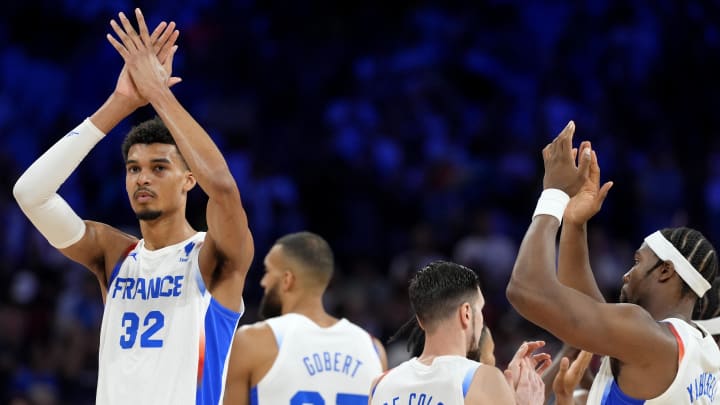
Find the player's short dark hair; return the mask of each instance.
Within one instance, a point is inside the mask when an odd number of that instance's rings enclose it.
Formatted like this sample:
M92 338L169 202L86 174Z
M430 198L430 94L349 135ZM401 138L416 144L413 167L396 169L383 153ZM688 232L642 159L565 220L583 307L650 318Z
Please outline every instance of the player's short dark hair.
M162 120L157 116L152 119L147 120L133 127L128 133L122 143L122 152L124 161L127 162L129 150L134 144L147 144L158 143L174 145L176 146L176 142ZM188 166L179 150L177 151L186 167Z
M286 235L278 239L274 244L282 246L284 254L291 258L301 265L305 273L310 275L325 286L330 280L334 270L334 255L327 241L320 236L314 233L306 231L302 231Z
M461 305L465 302L472 303L476 301L479 287L479 279L475 272L464 266L454 263L440 260L432 262L416 273L410 282L409 291L410 302L417 317L425 329L432 329L437 321L447 318Z
M675 247L706 280L712 284L717 275L718 269L717 255L713 246L707 238L700 232L694 229L683 227L669 228L661 230L662 235ZM693 292L683 280L682 290L683 295ZM706 292L705 296L709 295Z

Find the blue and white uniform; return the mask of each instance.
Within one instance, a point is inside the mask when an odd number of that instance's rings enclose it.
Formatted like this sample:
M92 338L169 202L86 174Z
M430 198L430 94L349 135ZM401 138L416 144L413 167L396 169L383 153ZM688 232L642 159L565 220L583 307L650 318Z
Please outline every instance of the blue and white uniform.
M705 331L704 336L701 331L684 321L676 318L669 318L662 321L667 323L677 339L679 359L677 374L668 389L656 398L646 400L642 400L630 397L621 391L613 376L609 357L603 357L600 369L595 378L588 396L587 405L701 405L720 404L720 396L717 391L719 386L718 381L720 377L720 350L711 335Z
M222 307L206 289L199 269L198 255L206 233L200 232L182 242L152 251L145 248L144 241L140 241L115 268L109 281L100 338L98 383L96 403L100 405L185 404L221 404L232 339L242 311L238 312Z
M323 404L352 405L367 405L370 387L374 378L383 371L379 355L368 332L343 318L331 327L322 328L303 315L291 313L275 318L271 318L266 321L274 333L279 350L276 359L268 372L250 392L250 405L319 405Z
M384 374L376 385L372 394L372 405L426 404L439 405L463 405L474 376L480 363L461 356L448 355L435 357L431 365L426 365L414 358L404 362Z

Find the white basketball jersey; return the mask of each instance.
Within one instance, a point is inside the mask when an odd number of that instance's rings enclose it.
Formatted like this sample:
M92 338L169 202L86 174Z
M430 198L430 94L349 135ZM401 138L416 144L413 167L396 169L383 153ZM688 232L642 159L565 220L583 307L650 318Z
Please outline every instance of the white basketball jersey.
M372 405L424 404L429 405L462 405L476 371L481 364L461 356L437 356L430 365L426 365L413 358L388 371L377 383L372 394Z
M199 270L198 254L206 233L200 232L182 242L153 251L146 249L142 239L116 267L109 281L100 338L99 369L96 403L100 405L113 404L131 405L152 404L221 404L229 354L233 336L241 314L221 306L206 289Z
M720 350L710 334L705 331L705 336L696 328L684 321L676 318L669 318L662 321L669 323L678 343L679 355L679 364L676 377L666 391L657 397L649 400L640 400L628 396L621 391L613 376L609 357L604 357L599 371L596 376L588 396L587 405L612 405L616 404L629 405L639 404L654 405L699 405L720 404L720 397L717 392L719 386L718 381L720 377Z
M276 359L268 372L250 392L250 405L301 405L305 404L318 405L367 405L370 387L373 379L383 371L378 353L368 332L345 319L327 328L320 327L308 318L302 315L292 313L266 320L274 333L279 349Z

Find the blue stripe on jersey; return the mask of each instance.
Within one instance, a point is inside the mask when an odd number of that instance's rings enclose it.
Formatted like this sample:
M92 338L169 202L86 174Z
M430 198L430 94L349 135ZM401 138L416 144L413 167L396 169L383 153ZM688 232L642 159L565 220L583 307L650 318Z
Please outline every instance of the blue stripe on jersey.
M617 384L614 378L606 387L604 391L603 396L601 401L601 405L641 405L645 403L645 400L638 399L627 396L620 388Z
M204 296L206 291L206 287L201 273L198 268L195 272L194 270L195 275L196 283L200 292L200 294Z
M107 287L109 290L114 280L117 276L122 265L127 258L136 247L139 242L135 242L135 243L129 246L128 247L123 254L118 260L115 265L112 272L107 284ZM136 253L133 253L133 258L135 258Z
M255 386L251 388L249 398L250 396L250 400L249 405L257 405L259 404L258 397L257 386Z
M241 314L225 308L212 297L205 316L205 350L202 377L198 384L196 395L196 405L218 405L224 386L223 373L226 361L237 325Z
M472 382L475 372L479 366L479 364L474 364L467 370L462 384L463 396L464 397L466 396Z

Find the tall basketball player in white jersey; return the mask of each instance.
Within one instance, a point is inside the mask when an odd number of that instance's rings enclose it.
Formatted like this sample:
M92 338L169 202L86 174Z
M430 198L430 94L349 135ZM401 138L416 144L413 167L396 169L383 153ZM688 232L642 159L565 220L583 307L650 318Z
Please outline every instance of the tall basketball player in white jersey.
M596 155L589 142L582 142L579 154L571 147L575 124L571 122L543 152L545 166L544 189L518 255L507 292L511 304L527 319L546 329L571 346L606 356L588 395L588 404L666 404L671 405L720 404L717 381L720 376L720 351L709 333L691 321L697 301L703 299L717 273L717 253L709 241L698 231L687 228L664 229L649 235L635 253L634 264L624 276L619 305L606 303L595 282L590 266L586 234L586 222L599 211L612 183L600 184L600 171ZM561 220L565 221L561 237L557 276L555 271L556 237Z
M265 273L260 283L265 291L260 307L261 315L267 320L242 327L236 333L228 372L225 400L226 405L316 405L327 404L350 405L367 405L371 380L385 369L387 361L383 346L365 330L345 319L337 319L326 312L321 300L331 278L334 267L333 254L328 244L321 236L308 232L298 232L279 238L264 259Z
M32 165L15 184L14 194L23 211L50 243L65 255L89 268L99 280L105 304L100 341L96 404L217 404L221 402L232 337L243 309L242 294L245 277L253 256L253 243L238 189L221 153L208 135L175 98L169 86L179 81L170 74L177 36L173 23L162 23L150 36L140 10L135 10L139 28L138 34L124 15L120 14L120 24L110 22L120 41L109 35L109 40L125 61L114 92L96 112L55 144ZM135 127L126 138L122 148L126 163L126 188L131 206L140 222L141 240L102 223L82 220L57 193L58 188L72 173L92 147L123 119L148 102L160 117ZM186 196L197 182L208 197L206 216L208 232L196 232L185 219Z
M480 336L483 326L482 309L484 305L484 299L480 291L478 277L472 270L458 264L436 260L417 272L411 281L409 291L410 300L419 325L424 331L425 339L421 354L380 375L372 384L370 405L427 404L461 405L466 404L505 404L539 405L544 403L544 385L536 370L538 364L549 360L549 355L534 356L531 352L545 342L534 342L524 343L516 354L505 377L498 368L472 360L478 358ZM541 365L539 372L546 367Z

